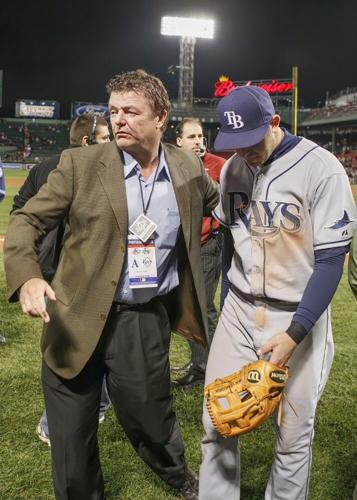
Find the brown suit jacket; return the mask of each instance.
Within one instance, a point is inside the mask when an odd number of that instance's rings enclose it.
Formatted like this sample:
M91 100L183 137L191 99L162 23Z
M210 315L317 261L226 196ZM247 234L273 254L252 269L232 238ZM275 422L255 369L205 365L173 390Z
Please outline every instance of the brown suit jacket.
M122 157L116 145L112 142L89 147L63 151L58 167L50 175L47 183L22 209L15 211L11 217L5 241L5 267L10 300L16 300L18 290L28 279L42 276L36 257L36 241L51 229L58 220L66 216L70 229L64 244L58 268L52 283L57 299L47 305L51 321L45 326L41 346L45 362L51 369L64 378L73 378L80 372L92 354L98 342L111 306L124 261L128 228L128 216ZM206 174L200 160L194 155L170 145L165 145L165 154L173 183L181 219L182 235L179 243L179 285L166 299L172 328L186 337L207 344L207 326L204 285L200 254L200 235L202 215L208 215L218 202L217 186Z

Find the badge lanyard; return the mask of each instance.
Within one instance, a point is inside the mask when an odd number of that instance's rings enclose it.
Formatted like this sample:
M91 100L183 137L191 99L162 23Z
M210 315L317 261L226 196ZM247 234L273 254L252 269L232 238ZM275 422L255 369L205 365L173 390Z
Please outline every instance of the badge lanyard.
M143 192L142 187L142 183L139 177L138 178L142 203L143 211L144 215L146 216L151 200L152 195L154 190L156 180L159 167L159 164L156 169L150 194L147 202L145 207Z
M152 288L158 286L158 277L156 261L155 244L154 239L150 239L158 226L146 216L152 196L158 171L158 166L155 172L152 188L147 202L145 206L140 177L138 178L140 189L143 211L132 224L129 229L133 234L128 236L128 257L129 285L131 289L144 288Z
M129 228L130 231L143 242L146 242L153 234L157 228L157 224L156 224L150 219L146 215L149 208L157 177L158 171L158 165L155 173L151 190L148 200L146 204L144 202L144 197L140 178L138 177L143 211L144 212L140 214Z

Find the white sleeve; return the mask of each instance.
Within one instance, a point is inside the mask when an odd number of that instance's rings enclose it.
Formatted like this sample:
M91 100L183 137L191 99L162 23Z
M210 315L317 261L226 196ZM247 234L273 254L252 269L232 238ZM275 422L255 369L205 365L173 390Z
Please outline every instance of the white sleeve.
M313 231L314 245L314 250L317 250L348 245L351 241L356 227L357 218L356 207L347 175L344 173L336 173L320 181L311 207L311 218Z
M218 204L212 213L213 217L222 225L226 227L238 227L239 225L235 208L239 202L239 194L241 181L238 172L238 166L242 161L234 154L224 165L221 171L220 178L220 199Z

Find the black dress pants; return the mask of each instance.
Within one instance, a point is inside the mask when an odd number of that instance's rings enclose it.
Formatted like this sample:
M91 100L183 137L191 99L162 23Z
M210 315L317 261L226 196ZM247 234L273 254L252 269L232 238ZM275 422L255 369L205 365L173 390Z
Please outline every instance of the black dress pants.
M99 407L102 381L106 375L109 394L119 421L137 453L166 483L175 488L180 488L185 481L186 467L184 457L184 446L173 406L172 396L170 391L169 348L171 331L166 309L157 298L147 304L128 308L113 305L99 343L93 355L79 375L71 380L60 378L43 363L42 377L51 441L52 465L55 495L57 500L98 500L104 498L104 488L99 456L97 436Z

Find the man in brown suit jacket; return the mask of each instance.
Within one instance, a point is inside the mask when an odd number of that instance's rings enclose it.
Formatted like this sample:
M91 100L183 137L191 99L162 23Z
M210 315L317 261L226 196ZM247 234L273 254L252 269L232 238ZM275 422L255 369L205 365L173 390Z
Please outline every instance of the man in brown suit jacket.
M200 235L202 215L208 215L218 202L217 187L205 173L201 161L195 155L161 143L161 135L167 121L170 105L167 93L161 81L141 70L116 75L108 82L109 108L115 142L65 151L57 168L50 175L47 183L25 206L12 215L5 243L5 263L10 300L16 300L18 293L23 313L33 316L41 316L45 323L41 345L43 356L42 380L50 430L54 488L57 500L104 499L103 479L99 459L97 437L99 402L102 377L106 375L109 393L119 420L139 456L168 484L187 499L197 499L197 480L185 464L183 443L172 404L169 375L169 343L171 328L205 345L207 337L204 284L200 258ZM52 287L44 281L36 258L36 241L66 215L70 227Z

